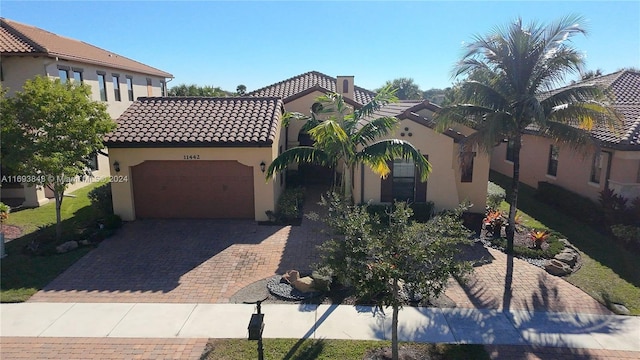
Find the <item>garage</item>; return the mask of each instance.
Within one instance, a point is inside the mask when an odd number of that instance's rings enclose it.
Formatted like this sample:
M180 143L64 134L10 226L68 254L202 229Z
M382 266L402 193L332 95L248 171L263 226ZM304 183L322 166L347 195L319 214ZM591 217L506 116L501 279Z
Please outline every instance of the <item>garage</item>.
M131 168L135 214L137 218L201 218L224 219L253 219L255 215L254 204L254 188L253 169L236 161L229 160L215 161L209 161L188 160L186 161L145 161Z

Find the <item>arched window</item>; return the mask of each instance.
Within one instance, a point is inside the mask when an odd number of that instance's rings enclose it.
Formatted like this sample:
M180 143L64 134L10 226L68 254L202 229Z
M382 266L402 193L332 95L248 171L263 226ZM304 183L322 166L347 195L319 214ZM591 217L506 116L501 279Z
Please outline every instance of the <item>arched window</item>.
M342 92L344 93L348 93L349 86L349 82L348 79L344 79L343 81Z

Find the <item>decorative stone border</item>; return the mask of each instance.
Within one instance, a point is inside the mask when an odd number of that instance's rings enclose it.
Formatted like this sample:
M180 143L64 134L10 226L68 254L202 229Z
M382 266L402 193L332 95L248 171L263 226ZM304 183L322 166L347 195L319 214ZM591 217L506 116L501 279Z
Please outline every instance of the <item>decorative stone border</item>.
M266 286L270 293L280 298L288 300L295 301L310 299L321 295L323 293L318 291L305 293L300 291L296 289L292 286L285 280L280 275L276 275L268 280Z

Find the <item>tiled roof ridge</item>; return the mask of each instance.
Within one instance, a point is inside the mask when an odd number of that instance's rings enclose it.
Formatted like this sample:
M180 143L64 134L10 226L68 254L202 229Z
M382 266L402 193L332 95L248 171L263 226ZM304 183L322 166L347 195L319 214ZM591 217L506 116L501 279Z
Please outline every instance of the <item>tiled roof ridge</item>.
M316 71L309 71L302 74L297 75L287 79L271 84L247 93L249 95L256 93L258 93L272 87L286 83L294 80L298 78L301 78L307 75L312 74L328 77L328 76Z
M25 24L20 23L12 20L7 19L3 17L0 17L0 24L12 34L12 35L17 37L39 51L39 52L48 53L48 49L43 45L34 40L23 33L14 27L11 23L17 23L23 26L29 26L38 29L38 28ZM47 30L39 29L45 31Z
M337 78L330 76L315 70L309 71L289 78L269 85L263 87L255 90L248 93L249 95L251 94L258 93L267 89L290 82L295 80L312 74L336 82ZM363 88L354 84L354 92L356 89L358 90L369 93L375 96L376 92ZM315 86L320 86L320 84L316 83ZM330 90L329 88L325 90Z

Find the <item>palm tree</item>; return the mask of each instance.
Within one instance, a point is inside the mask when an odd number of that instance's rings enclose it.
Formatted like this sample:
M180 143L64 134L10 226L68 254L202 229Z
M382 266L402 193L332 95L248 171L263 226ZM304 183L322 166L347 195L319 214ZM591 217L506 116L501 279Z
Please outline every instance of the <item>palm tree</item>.
M275 173L285 170L290 163L305 163L333 167L342 166L341 189L345 198L352 199L352 172L357 164L365 164L375 173L385 178L391 171L386 161L398 158L414 161L422 179L425 182L431 170L431 166L424 156L409 142L397 139L379 139L387 135L396 127L398 120L394 117L373 117L374 113L385 105L396 100L394 92L388 87L381 90L373 100L359 109L353 110L347 106L342 95L333 93L321 96L315 100L322 106L315 106L309 117L298 113L285 113L286 122L295 119L308 121L300 131L306 131L314 141L314 146L299 146L287 150L273 160L266 172L266 178L271 179ZM326 115L326 120L319 119L319 115Z
M507 228L507 251L512 253L519 185L521 140L525 131L536 131L538 135L546 136L575 148L595 144L587 131L604 122L610 123L617 118L614 112L602 102L603 91L594 85L578 84L551 91L564 83L565 76L581 72L584 58L569 43L571 37L587 33L579 24L584 19L576 16L568 16L546 26L533 23L524 26L520 17L507 27L499 27L486 36L476 36L473 42L467 45L467 51L455 68L455 76L466 74L475 80L465 81L461 87L457 104L443 108L436 116L439 129L446 129L453 122L466 124L478 130L466 140L489 153L498 144L506 139L513 145L513 172L510 197L509 221Z

